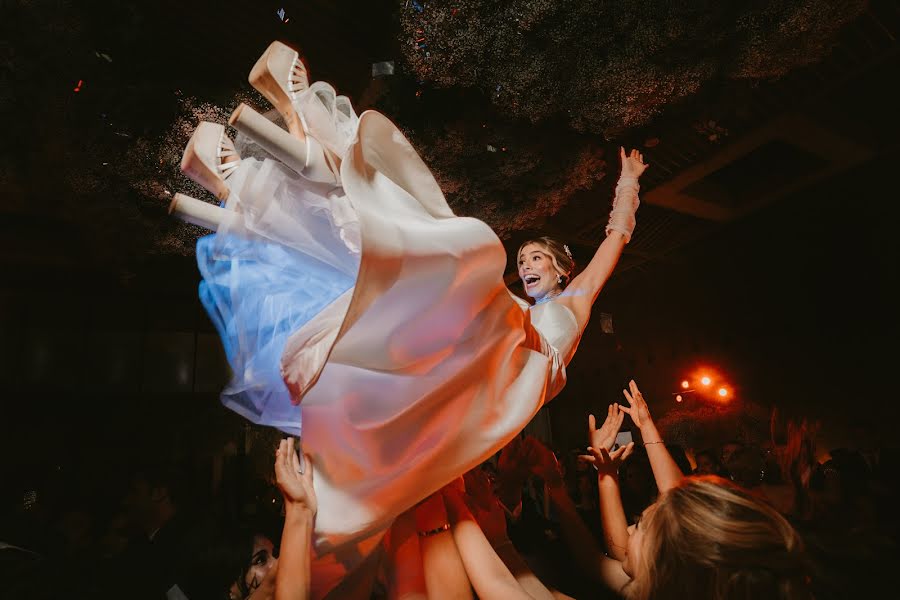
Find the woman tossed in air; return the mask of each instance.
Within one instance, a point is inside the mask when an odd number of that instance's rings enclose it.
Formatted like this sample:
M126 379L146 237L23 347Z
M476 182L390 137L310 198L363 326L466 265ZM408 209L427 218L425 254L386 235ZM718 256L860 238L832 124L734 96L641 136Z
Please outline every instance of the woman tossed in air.
M533 306L512 294L504 285L505 251L498 237L483 221L454 215L428 168L396 126L383 115L370 110L357 117L348 100L322 81L309 86L305 67L294 50L275 41L250 72L250 82L278 109L287 131L242 104L229 119L232 125L256 145L254 158L242 158L220 124L201 123L187 147L181 168L223 202L221 208L178 194L170 207L177 216L217 231L198 242L197 257L203 280L199 294L221 337L235 376L222 395L224 404L251 420L302 436L304 450L314 457L317 499L316 551L319 555L378 536L396 516L498 451L565 385L565 369L590 318L592 304L609 277L634 229L640 176L646 167L639 152L621 153L622 170L604 239L590 262L576 277L569 248L547 237L527 242L518 251L518 273Z

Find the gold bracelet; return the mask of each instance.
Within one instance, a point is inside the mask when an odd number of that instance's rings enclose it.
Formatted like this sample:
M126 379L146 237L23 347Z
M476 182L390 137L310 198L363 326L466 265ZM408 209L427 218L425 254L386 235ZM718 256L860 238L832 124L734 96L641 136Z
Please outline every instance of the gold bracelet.
M431 530L418 532L419 537L426 537L434 535L441 533L450 529L450 523L445 523L439 527Z

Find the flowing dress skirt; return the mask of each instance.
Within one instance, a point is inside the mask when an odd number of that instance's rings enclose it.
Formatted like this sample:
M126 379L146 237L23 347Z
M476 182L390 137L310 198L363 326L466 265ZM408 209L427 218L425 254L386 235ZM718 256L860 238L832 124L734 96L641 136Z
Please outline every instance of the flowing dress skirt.
M302 433L303 449L313 456L318 503L315 544L321 574L334 567L330 581L315 586L331 587L341 570L352 570L370 554L374 543L396 516L495 453L517 434L566 381L563 357L572 353L576 339L551 345L534 327L526 304L511 294L504 284L505 252L500 240L483 221L454 216L428 168L396 126L378 112L365 112L358 118L327 84L316 83L297 103L311 134L341 161L339 177L333 184L311 182L272 159L245 159L229 181L232 191L228 205L238 216L198 243L198 262L204 279L199 294L223 340L234 378L222 394L224 404L254 422L271 425L296 435Z

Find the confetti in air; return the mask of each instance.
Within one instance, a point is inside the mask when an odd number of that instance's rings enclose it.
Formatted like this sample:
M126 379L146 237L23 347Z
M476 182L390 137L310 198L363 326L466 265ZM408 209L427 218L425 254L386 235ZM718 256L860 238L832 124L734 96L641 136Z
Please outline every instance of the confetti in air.
M286 17L286 13L284 7L280 8L276 12L277 15L282 22L286 23L289 21L289 17Z
M73 91L77 93L80 92L83 84L83 80L79 80L76 86L73 90Z

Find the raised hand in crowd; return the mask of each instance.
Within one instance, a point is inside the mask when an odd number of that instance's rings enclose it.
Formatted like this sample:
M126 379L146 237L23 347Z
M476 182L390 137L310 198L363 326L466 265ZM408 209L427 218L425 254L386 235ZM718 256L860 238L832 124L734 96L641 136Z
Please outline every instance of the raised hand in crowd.
M596 421L593 414L589 415L589 443L591 448L597 449L604 448L608 450L612 449L615 443L616 437L622 425L626 413L622 410L618 404L614 403L608 407L608 411L606 419L598 430L596 427Z
M295 446L294 438L289 438L281 441L276 453L275 472L277 485L282 494L286 511L295 511L299 510L308 512L314 517L319 509L313 485L313 471L310 457L305 454L302 462Z
M580 460L592 464L597 471L601 519L607 551L610 557L620 561L624 559L628 542L628 525L621 499L618 477L619 466L632 454L634 447L633 442L614 451L610 450L624 420L624 413L616 404L608 409L607 417L600 429L596 429L596 421L592 414L588 417L588 435L592 445L587 448L589 454L579 456Z
M588 448L589 455L579 455L579 459L592 464L598 472L598 477L604 477L609 476L614 477L618 477L618 471L624 461L633 453L634 447L634 441L613 451L601 447L598 449L591 447Z
M310 597L310 550L314 521L318 506L313 484L313 465L310 456L305 454L302 464L295 447L293 437L286 440L282 440L276 453L275 468L276 482L284 497L285 517L279 561L275 582L275 600L304 600Z
M622 390L629 406L619 405L620 410L629 415L635 425L640 430L642 441L645 447L659 492L663 493L678 484L683 478L683 473L666 448L664 442L651 417L647 403L633 379L629 383L629 390Z
M628 402L628 406L618 405L620 410L624 412L630 416L634 425L640 429L642 433L645 431L655 431L656 429L649 411L649 408L643 396L634 380L629 380L629 389L623 390L623 394Z

